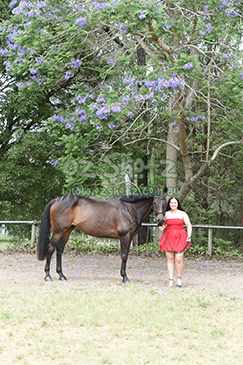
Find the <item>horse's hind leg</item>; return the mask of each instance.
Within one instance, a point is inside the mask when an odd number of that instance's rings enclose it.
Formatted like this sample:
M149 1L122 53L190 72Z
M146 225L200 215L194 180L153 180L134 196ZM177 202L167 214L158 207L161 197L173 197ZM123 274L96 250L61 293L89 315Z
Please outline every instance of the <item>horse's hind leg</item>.
M76 226L72 226L67 230L66 230L60 239L56 247L57 258L56 263L56 270L59 275L59 280L63 281L67 280L65 276L62 271L62 254L64 250L65 245L68 239L70 234L75 227Z
M60 234L53 234L48 251L46 259L45 270L44 268L45 274L45 281L52 281L52 279L50 273L50 265L52 256L55 249L55 247L59 240L61 236Z
M59 280L65 281L66 280L67 280L65 276L62 271L62 253L63 253L66 242L62 236L58 243L56 247L56 258L57 256L56 263L56 271L59 275Z
M45 281L52 281L52 279L50 273L50 264L53 253L55 249L55 247L51 246L48 251L47 257L46 259L45 270L44 268L45 274Z

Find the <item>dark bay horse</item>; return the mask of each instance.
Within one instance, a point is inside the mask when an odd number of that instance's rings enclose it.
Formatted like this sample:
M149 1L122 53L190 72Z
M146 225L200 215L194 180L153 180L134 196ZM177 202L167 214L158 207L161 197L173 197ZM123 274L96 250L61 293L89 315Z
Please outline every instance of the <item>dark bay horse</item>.
M126 272L126 265L130 244L132 239L138 232L142 222L153 212L157 219L158 225L162 225L165 212L166 202L165 198L155 197L151 195L146 196L130 197L121 196L112 198L106 201L101 201L86 197L80 196L67 196L54 199L48 203L43 213L39 234L37 250L39 260L46 259L45 270L45 281L52 280L50 274L50 264L52 255L55 249L57 254L56 269L60 280L67 280L62 271L62 254L66 243L72 231L76 227L85 234L101 238L112 238L120 240L121 258L122 261L120 273L123 278L124 283L129 282ZM50 227L52 227L52 237L50 242Z

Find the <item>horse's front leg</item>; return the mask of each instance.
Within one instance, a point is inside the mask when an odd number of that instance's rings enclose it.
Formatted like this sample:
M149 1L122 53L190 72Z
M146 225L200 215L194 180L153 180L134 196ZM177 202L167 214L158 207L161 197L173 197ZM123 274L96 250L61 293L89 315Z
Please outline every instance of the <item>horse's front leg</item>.
M59 240L59 241L56 247L56 253L57 257L56 262L56 271L59 275L59 280L63 281L67 280L67 279L63 273L62 270L62 253L63 253L66 242L63 237Z
M123 278L122 282L125 283L125 284L130 282L130 281L126 274L126 266L128 255L130 244L131 240L130 235L127 235L121 238L120 237L121 255L121 260L122 260L121 264L121 268L120 273Z

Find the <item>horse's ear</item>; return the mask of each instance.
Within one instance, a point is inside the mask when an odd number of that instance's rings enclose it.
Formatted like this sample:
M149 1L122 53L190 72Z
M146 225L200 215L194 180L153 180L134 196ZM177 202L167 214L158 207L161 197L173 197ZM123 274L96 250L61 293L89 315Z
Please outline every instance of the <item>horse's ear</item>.
M168 189L167 190L167 186L166 185L163 191L165 193L166 193Z

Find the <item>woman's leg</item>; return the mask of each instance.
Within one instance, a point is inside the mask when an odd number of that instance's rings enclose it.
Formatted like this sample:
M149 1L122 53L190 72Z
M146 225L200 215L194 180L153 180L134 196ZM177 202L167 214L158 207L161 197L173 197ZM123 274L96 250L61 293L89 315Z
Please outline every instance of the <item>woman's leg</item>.
M184 252L176 254L175 253L175 258L177 274L178 277L177 286L181 286L181 281L183 269L183 258Z
M172 252L166 252L167 260L167 265L169 277L170 282L169 283L170 286L173 286L174 269L175 258L175 254Z

